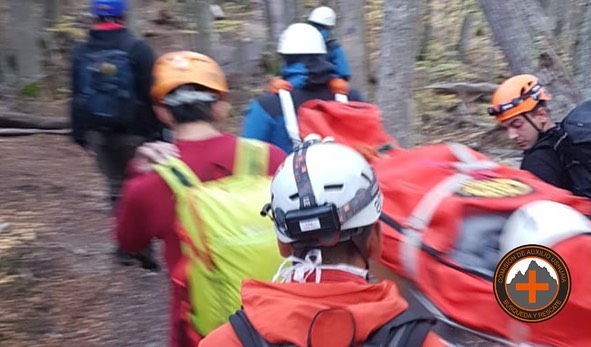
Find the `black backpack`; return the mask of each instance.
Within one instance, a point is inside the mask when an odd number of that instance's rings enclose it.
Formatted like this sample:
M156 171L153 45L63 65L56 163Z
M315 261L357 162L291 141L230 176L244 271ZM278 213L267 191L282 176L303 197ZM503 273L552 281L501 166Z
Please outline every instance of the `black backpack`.
M426 338L427 334L435 327L436 320L425 308L413 299L407 299L409 302L409 308L401 314L395 317L370 335L363 347L400 347L404 346L415 347L421 346ZM293 345L285 344L273 345L266 342L251 324L243 310L239 310L230 317L230 322L240 341L244 347L292 347Z
M560 159L572 182L572 192L576 195L591 198L591 99L580 104L568 113L566 117L559 124L561 135L554 147Z
M136 116L141 103L136 93L135 62L130 58L129 53L133 47L139 40L131 35L125 35L115 48L98 50L88 47L80 59L79 70L76 75L80 93L74 96L81 114L76 116L83 117L83 121L91 130L108 131L118 129L124 129L131 125Z

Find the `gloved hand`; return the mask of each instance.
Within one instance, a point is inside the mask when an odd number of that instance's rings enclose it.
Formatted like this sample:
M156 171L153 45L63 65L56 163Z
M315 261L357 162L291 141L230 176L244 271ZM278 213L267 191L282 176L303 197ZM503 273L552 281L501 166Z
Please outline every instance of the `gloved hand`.
M292 84L288 81L282 79L278 77L274 77L276 78L271 78L268 83L267 89L269 93L277 94L280 90L284 90L291 91L293 88Z
M137 149L132 162L133 169L137 172L142 173L152 172L154 164L161 164L171 157L178 157L180 156L177 145L165 142L158 141L154 142L145 143Z
M332 93L337 94L341 94L348 95L349 93L350 88L349 84L346 80L339 78L333 78L329 81L328 86Z

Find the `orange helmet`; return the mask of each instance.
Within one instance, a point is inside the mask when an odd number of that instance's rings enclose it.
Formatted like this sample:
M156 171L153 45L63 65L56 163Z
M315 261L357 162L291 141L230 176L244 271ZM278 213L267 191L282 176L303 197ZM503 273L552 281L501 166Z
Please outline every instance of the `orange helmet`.
M533 110L540 100L551 100L551 96L540 83L537 77L527 74L522 74L511 77L502 83L496 90L492 98L492 104L488 109L489 114L495 117L499 123L519 115Z
M154 79L151 91L151 95L154 100L158 102L162 100L165 96L178 87L187 84L196 84L210 89L218 93L223 97L228 92L228 88L224 73L220 67L214 60L207 56L195 52L187 51L178 51L164 54L156 60L153 70L153 77Z

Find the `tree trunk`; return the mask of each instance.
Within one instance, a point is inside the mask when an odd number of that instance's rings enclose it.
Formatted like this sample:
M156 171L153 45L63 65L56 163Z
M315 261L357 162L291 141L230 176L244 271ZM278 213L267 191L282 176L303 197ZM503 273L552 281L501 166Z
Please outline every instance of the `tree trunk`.
M540 0L540 4L543 9L544 10L547 15L550 8L551 3L550 0Z
M196 10L198 15L197 18L198 42L198 51L206 55L212 56L212 33L211 28L212 16L209 5L209 0L197 0L197 5Z
M264 11L265 17L267 24L267 36L266 53L271 54L275 52L275 48L277 44L278 38L280 31L277 17L274 13L274 8L272 0L264 0Z
M303 17L304 11L300 4L298 0L284 0L283 11L283 17L285 20L285 24L286 26L290 24L302 21Z
M270 5L270 11L272 19L270 23L273 27L274 38L274 42L277 42L279 37L282 32L288 25L287 20L284 16L285 11L284 9L286 5L284 1L279 1L269 0L267 1Z
M487 55L488 57L488 61L490 64L486 74L487 78L487 80L491 81L495 78L496 74L496 71L497 67L495 62L496 60L497 51L497 47L493 40L491 43L490 47L488 47L488 51Z
M546 85L553 97L549 105L554 121L563 118L567 111L581 101L581 94L563 63L558 56L552 33L542 15L543 10L537 0L510 0L500 1L478 0L479 5L482 9L492 30L495 40L503 51L513 74L531 73L539 77L542 84Z
M564 29L567 25L568 17L568 0L563 0L561 1L553 1L552 5L552 12L549 16L555 17L554 18L555 25L553 29L555 37L558 37L563 33Z
M68 128L70 124L68 119L60 117L51 117L43 115L38 116L9 111L4 107L0 107L0 128L27 128L50 129L61 129Z
M355 0L340 0L337 6L338 10L337 27L337 38L344 50L351 69L351 85L355 88L362 92L363 95L367 97L368 93L368 81L369 69L366 51L366 43L365 12L360 7L364 6L365 1Z
M541 7L543 11L543 15L546 16L548 28L553 31L556 29L556 22L557 18L555 14L555 5L552 1L548 0L539 0L540 6Z
M61 15L62 5L62 0L45 0L44 5L44 23L43 23L45 27L49 27L53 26L57 22Z
M419 2L415 0L384 0L383 5L384 13L381 37L380 53L378 73L378 81L377 102L381 110L386 130L397 139L401 146L407 147L415 144L414 120L412 98L412 85L415 60L418 25Z
M143 37L142 25L139 14L144 4L141 0L128 0L129 9L127 13L127 22L128 26L132 31L136 35L139 37Z
M465 15L462 23L461 30L460 39L458 44L458 48L460 59L466 64L467 53L469 48L470 41L472 37L472 24L474 15L473 13L469 13Z
M71 134L71 129L42 129L34 128L20 129L0 128L0 136L4 137L13 136L18 136L35 135L39 134L54 135L67 135Z
M570 13L569 30L571 34L569 45L567 49L568 56L574 59L578 48L577 46L580 35L581 26L585 24L587 9L587 0L584 0L582 3L578 2L570 7ZM571 64L573 63L571 59ZM573 66L571 65L571 69Z
M39 45L37 38L38 19L31 10L35 5L35 1L31 0L11 0L9 13L10 17L9 39L14 53L15 53L16 70L18 78L18 84L22 86L37 81L42 78L43 71L41 66L40 57L41 57Z
M192 43L193 49L197 52L204 54L213 58L212 43L212 35L211 26L212 16L209 5L209 0L187 0L187 12L193 14L189 16L193 21L193 23L197 32L193 37L194 38Z
M0 49L0 85L8 82L8 77L10 73L9 71L10 69L8 64L9 60L8 45L6 39L6 29L8 26L5 21L5 16L4 9L0 7L0 47L3 47L3 49Z
M426 59L427 54L430 41L432 34L432 27L433 27L431 22L432 18L432 0L420 0L423 1L421 14L420 18L422 23L419 27L419 32L420 42L417 55L417 60L421 61Z
M591 56L591 0L586 0L584 11L584 18L579 29L578 38L575 46L575 50L573 62L573 68L575 77L585 99L591 98L591 65L588 60Z

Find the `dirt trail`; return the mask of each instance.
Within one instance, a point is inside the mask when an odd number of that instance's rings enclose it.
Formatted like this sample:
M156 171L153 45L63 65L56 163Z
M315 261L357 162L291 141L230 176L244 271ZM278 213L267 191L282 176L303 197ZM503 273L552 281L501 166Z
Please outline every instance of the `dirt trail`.
M168 282L165 272L154 274L136 267L122 267L113 263L111 257L110 212L103 185L103 180L96 170L93 159L70 143L66 137L58 136L0 138L0 227L6 223L0 233L0 340L1 346L165 346L167 341L168 307Z

